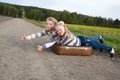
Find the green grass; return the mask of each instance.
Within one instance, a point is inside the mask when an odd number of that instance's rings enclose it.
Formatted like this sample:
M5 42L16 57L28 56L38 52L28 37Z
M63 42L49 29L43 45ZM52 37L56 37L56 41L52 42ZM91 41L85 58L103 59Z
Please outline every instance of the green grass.
M108 28L93 26L89 26L81 25L71 24L67 24L67 25L71 32L72 32L76 35L82 35L87 37L99 35L103 35L105 40L105 44L111 46L115 48L116 53L120 55L120 29L118 28ZM39 26L45 27L43 26L45 26L45 22L37 21L28 19L24 19L26 20Z

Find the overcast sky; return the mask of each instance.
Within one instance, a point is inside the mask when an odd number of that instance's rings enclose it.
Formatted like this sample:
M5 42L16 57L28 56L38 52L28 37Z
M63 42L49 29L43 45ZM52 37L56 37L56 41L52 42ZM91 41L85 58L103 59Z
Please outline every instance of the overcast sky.
M99 16L107 18L111 18L116 19L117 17L120 21L120 0L0 0L0 2L4 2L9 3L22 5L29 6L33 6L43 8L51 9L55 10L59 11L57 10L61 11L66 10L70 12L75 12L91 16Z

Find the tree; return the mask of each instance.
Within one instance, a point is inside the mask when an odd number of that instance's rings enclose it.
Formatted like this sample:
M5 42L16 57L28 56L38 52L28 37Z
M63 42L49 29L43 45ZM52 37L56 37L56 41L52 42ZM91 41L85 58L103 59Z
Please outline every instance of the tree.
M95 17L81 14L77 14L77 12L70 12L66 10L61 11L57 11L48 9L35 7L29 6L22 6L10 4L2 3L0 1L0 14L7 16L17 17L21 18L26 17L26 18L38 20L45 21L47 17L55 17L58 21L62 20L66 22L65 23L79 24L86 25L98 26L107 27L112 27L119 28L120 26L120 20L118 19L114 20L111 18L108 19L100 17L99 15L99 17Z
M120 20L119 19L115 19L114 24L113 22L114 26L112 27L120 28Z

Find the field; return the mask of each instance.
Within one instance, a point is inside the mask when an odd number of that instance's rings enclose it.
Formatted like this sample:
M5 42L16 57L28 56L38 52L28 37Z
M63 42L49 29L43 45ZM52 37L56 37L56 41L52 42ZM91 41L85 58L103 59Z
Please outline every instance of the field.
M93 26L89 26L81 25L71 24L67 24L67 25L71 32L72 32L76 35L82 35L87 37L99 35L103 35L104 36L104 40L105 44L111 46L115 48L116 54L119 54L120 56L120 28L108 28ZM45 26L45 22L35 21L36 20L24 19L26 20L40 26L44 27Z

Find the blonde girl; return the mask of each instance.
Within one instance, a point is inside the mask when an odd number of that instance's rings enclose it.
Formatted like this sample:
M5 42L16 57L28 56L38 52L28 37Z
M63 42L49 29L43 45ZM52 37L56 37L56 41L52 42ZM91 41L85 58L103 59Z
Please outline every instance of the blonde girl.
M56 34L55 27L57 23L57 20L53 17L48 17L46 20L45 26L45 30L44 30L41 32L31 34L26 36L27 35L22 35L21 38L23 41L28 40L29 40L41 37L47 35L49 35L50 39L51 40L56 37ZM43 46L39 45L37 47L38 51L42 51L41 50L48 47L50 45L46 43L46 44L41 45Z
M114 58L115 53L114 48L111 47L104 44L100 42L95 41L102 38L100 37L102 36L96 36L89 38L82 36L76 36L71 33L68 29L64 22L63 21L59 21L61 22L58 22L57 26L55 28L58 36L57 37L57 43L61 45L74 46L91 46L95 49L97 49L101 50L99 49L106 50L109 52L110 52L110 57L113 58Z

